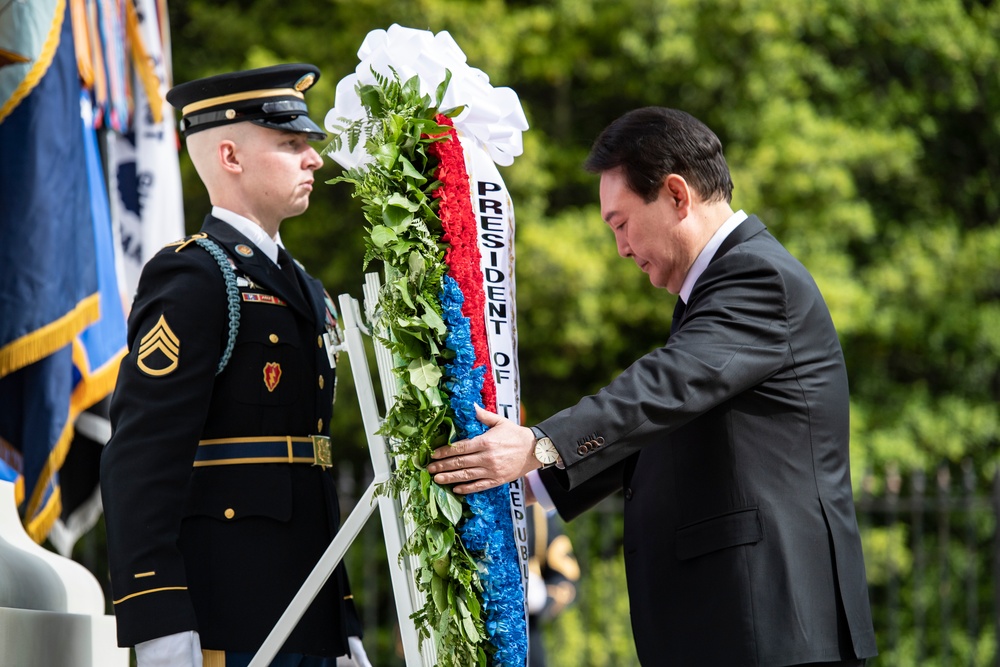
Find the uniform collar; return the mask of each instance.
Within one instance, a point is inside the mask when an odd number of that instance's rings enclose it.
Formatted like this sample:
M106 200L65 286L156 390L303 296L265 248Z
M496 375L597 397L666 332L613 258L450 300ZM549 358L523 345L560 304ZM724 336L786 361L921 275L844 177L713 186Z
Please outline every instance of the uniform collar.
M228 224L246 237L276 265L278 264L278 246L281 245L280 233L273 239L258 225L249 219L228 209L218 206L213 206L211 215L216 218Z

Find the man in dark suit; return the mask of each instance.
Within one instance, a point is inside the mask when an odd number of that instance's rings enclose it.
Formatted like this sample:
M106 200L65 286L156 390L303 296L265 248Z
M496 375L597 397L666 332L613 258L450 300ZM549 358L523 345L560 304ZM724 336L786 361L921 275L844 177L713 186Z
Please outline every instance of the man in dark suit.
M144 268L129 319L128 345L111 406L112 436L102 456L101 478L119 644L136 648L139 667L241 667L252 658L338 530L340 513L331 467L329 428L334 388L335 311L320 282L296 265L280 243L280 222L306 211L320 157L308 142L326 137L308 115L303 95L320 75L312 65L282 65L221 75L176 86L166 98L182 112L181 125L192 160L215 206L198 234L163 248ZM353 652L357 664L368 665L359 640L360 628L342 565L321 591L282 648L276 665L333 667L338 657Z
M655 285L679 296L666 344L639 359L601 391L529 429L482 410L479 418L492 428L482 436L437 450L429 471L460 494L481 490L527 474L534 496L570 520L607 495L623 489L625 508L624 551L637 656L644 665L776 666L810 664L861 665L876 652L860 538L854 511L849 466L849 398L844 358L827 306L809 273L766 230L760 219L730 208L732 183L719 140L705 125L684 112L654 106L629 112L604 129L585 165L599 175L602 216L614 234L620 256L633 259Z

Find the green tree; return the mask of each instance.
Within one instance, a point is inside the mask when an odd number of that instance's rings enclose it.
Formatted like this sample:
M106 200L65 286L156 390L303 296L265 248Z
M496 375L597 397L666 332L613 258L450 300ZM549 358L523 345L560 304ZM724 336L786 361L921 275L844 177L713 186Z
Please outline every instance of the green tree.
M721 136L736 184L734 206L757 214L812 272L829 302L847 356L852 392L852 460L857 490L876 498L910 491L912 470L970 469L975 490L989 491L1000 444L1000 193L1000 4L992 0L483 0L228 1L190 0L171 3L174 77L179 82L229 69L298 60L319 64L324 76L309 96L314 117L332 106L336 82L356 67L356 51L367 31L393 24L450 32L476 67L518 92L530 124L523 155L502 172L515 201L518 225L518 309L523 396L530 418L542 418L603 385L632 360L665 341L673 299L616 254L612 237L599 218L596 178L579 168L592 141L606 124L628 109L646 105L681 107L708 123ZM932 515L920 541L902 524L874 520L864 526L880 637L893 621L901 624L899 646L884 646L879 664L912 664L916 644L929 656L950 636L974 665L989 662L997 641L987 626L970 636L963 611L922 640L913 633L912 600L932 594L927 584L903 594L901 611L881 607L893 576L904 582L921 547L949 554L966 537L957 521L940 532L940 515ZM283 226L282 235L293 251L331 290L361 295L362 211L345 186L318 187L308 214ZM367 457L349 373L342 372L335 429L342 457L360 467ZM196 229L209 204L187 161L183 164L189 231ZM980 553L974 568L986 577L995 521L982 517L972 532ZM894 470L903 472L900 491L887 488ZM990 608L988 576L980 602ZM339 171L329 165L319 174L332 179Z

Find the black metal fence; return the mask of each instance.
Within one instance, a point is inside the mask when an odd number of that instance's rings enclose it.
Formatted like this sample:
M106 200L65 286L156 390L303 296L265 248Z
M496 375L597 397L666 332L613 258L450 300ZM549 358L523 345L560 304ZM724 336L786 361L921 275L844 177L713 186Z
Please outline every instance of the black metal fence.
M956 465L943 465L932 471L903 471L893 466L863 474L855 502L863 536L871 599L880 653L868 667L1000 666L998 602L1000 598L1000 538L996 528L1000 505L1000 476L986 476L968 460ZM622 525L621 500L613 497L565 527L583 571L575 603L544 629L549 667L626 667L638 664L632 645L621 545ZM396 642L396 618L381 527L376 511L347 555L346 561L366 632L365 644L374 665L381 667L403 666ZM341 502L346 515L371 479L371 470L345 467L339 471ZM107 583L101 526L79 543L76 557Z

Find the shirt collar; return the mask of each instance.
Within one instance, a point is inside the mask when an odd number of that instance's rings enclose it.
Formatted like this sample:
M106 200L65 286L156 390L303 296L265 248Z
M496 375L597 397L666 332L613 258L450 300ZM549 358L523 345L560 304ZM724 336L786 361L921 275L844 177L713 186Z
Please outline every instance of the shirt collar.
M213 206L212 215L233 227L249 239L273 262L277 265L278 247L281 243L280 233L273 239L258 225L251 220L234 212L219 206Z
M686 276L679 293L679 296L686 305L695 284L708 265L723 242L738 225L747 219L748 215L741 209L737 211L731 216L726 221L715 233L699 254Z

